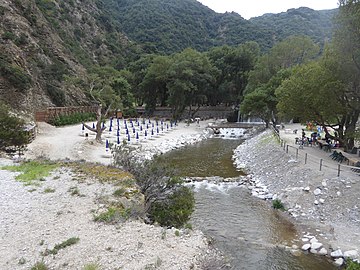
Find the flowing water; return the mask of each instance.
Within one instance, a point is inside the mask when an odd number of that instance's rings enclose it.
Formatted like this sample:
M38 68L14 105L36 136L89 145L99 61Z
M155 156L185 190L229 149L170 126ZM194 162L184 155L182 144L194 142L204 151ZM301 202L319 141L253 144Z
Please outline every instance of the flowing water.
M271 269L276 270L329 270L336 269L333 264L323 257L312 255L306 255L302 254L295 256L278 245L292 245L292 241L299 238L295 227L277 211L272 209L267 202L252 197L246 189L233 183L213 184L206 181L194 183L196 206L191 222L194 226L202 230L206 235L214 240L215 246L221 250L231 265L230 269L263 270ZM231 158L234 148L242 142L241 140L231 140L214 138L202 142L196 145L183 148L164 155L161 160L178 168L179 175L187 176L212 177L210 176L233 177L239 176L241 172L237 171L233 166Z

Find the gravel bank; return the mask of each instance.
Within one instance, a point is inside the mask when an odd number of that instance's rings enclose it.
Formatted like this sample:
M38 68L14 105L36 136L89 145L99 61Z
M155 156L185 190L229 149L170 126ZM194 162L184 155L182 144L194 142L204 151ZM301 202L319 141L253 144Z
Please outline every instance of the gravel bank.
M100 183L94 180L78 181L70 169L64 168L55 171L51 176L46 178L35 186L26 186L14 179L16 173L0 170L0 255L0 269L7 270L20 269L29 269L37 262L43 261L51 269L83 269L84 265L91 263L97 263L102 270L109 269L179 269L198 269L198 263L208 248L204 235L199 231L180 231L180 236L176 236L175 229L166 230L160 227L147 225L139 221L126 222L122 224L110 225L94 222L94 213L102 207L101 198L112 194L116 188L112 185ZM72 237L77 237L81 240L77 243L60 250L56 255L41 255L47 249L53 249L55 245L63 242ZM68 191L76 187L82 196L74 196ZM12 162L5 159L0 159L0 167Z
M327 249L327 254L334 250L355 251L359 254L360 240L360 179L358 175L351 172L342 172L340 177L335 177L333 172L324 170L320 172L317 164L309 162L306 166L301 160L296 160L294 156L286 154L269 130L248 140L237 148L234 154L235 166L245 169L260 185L265 185L272 197L280 199L285 205L288 214L292 216L295 224L299 225L303 236L299 240L299 246L309 240L306 236L310 234L316 237ZM311 149L323 158L328 160L328 154L317 149ZM313 250L314 254L319 250Z

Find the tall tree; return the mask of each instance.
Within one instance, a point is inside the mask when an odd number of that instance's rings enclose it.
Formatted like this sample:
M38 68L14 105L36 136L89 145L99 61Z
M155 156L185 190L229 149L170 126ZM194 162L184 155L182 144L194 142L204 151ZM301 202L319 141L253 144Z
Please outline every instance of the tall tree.
M303 64L317 57L320 51L319 46L314 43L308 36L293 36L277 44L266 54L260 57L254 69L250 72L248 84L245 91L245 97L240 107L242 113L260 117L268 124L271 120L275 125L277 121L277 110L276 108L277 100L275 93L276 88L281 85L282 81L286 79L290 75L289 68Z

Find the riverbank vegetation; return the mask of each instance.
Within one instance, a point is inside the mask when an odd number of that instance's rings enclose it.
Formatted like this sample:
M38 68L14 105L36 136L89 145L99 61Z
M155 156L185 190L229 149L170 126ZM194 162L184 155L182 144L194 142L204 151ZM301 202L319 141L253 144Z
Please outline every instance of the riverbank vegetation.
M182 178L176 177L173 169L157 163L153 161L145 161L139 162L135 156L136 152L133 148L125 144L115 147L113 152L114 158L114 164L124 170L129 172L133 175L142 194L144 194L144 206L147 217L151 223L157 223L163 226L180 228L187 224L194 209L195 201L193 192L189 188L182 185Z

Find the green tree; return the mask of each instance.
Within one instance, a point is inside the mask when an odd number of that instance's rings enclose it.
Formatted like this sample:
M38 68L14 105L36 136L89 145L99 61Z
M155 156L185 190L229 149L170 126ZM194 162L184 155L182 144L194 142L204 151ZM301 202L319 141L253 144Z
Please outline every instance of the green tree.
M130 85L125 78L121 77L121 73L113 68L108 66L103 67L95 66L89 71L88 75L81 79L71 77L67 77L66 80L69 85L75 85L85 90L85 91L91 99L94 104L98 106L96 127L94 129L88 125L83 123L86 128L96 133L96 140L101 142L101 136L106 127L101 124L108 115L110 110L123 110L125 105L128 110L133 107L133 97L130 91L131 89Z
M21 155L29 141L29 135L25 128L25 124L23 120L13 115L9 111L9 109L4 103L0 101L0 151L11 151L9 152L17 151L19 155Z
M341 80L339 76L326 66L326 62L314 62L295 68L289 79L283 82L281 86L275 91L279 101L278 106L279 112L288 117L293 118L297 118L302 122L313 121L322 126L327 130L328 127L334 128L338 135L336 139L347 148L352 147L347 141L347 136L346 129L349 125L346 120L351 112L351 108L347 105L346 94L346 86Z
M277 44L266 54L260 57L254 69L250 72L248 84L245 91L245 97L240 107L242 112L245 114L261 117L267 124L271 121L275 124L277 123L277 108L276 110L277 99L275 93L276 88L280 86L283 81L290 75L289 68L300 65L316 58L319 53L319 46L314 43L309 37L303 36L293 36ZM247 98L248 94L251 96Z
M256 62L260 52L259 45L254 42L248 42L239 46L235 47L224 46L211 49L207 54L211 62L219 71L218 75L216 77L216 85L214 90L209 95L209 103L212 105L216 105L220 103L231 104L237 104L242 98L244 89L248 83L249 72L254 68Z
M217 70L210 62L207 56L192 49L185 49L182 53L175 54L172 58L173 61L167 73L168 77L167 86L169 92L168 103L172 108L173 114L173 118L178 119L184 111L187 106L189 107L189 118L191 118L201 106L207 103L207 91L212 88L215 82L215 78L214 76ZM193 105L197 107L193 112Z

